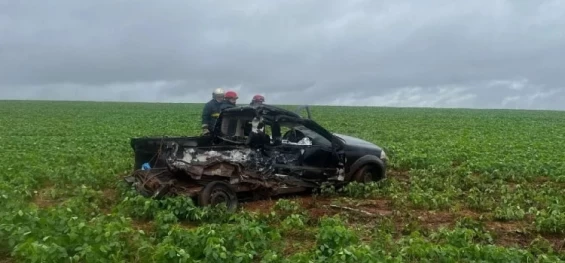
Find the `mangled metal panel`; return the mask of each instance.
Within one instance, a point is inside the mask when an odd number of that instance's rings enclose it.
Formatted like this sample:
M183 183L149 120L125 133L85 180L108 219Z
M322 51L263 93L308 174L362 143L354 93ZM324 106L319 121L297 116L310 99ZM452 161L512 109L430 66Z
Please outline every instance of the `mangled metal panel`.
M241 176L243 172L242 162L243 163L247 161L248 150L243 149L241 150L217 151L213 150L205 150L203 151L196 148L189 148L184 151L182 158L169 158L169 164L173 169L177 171L179 170L184 172L195 180L200 180L202 176L217 176L230 177Z
M182 158L173 158L169 159L170 166L176 170L181 170L187 172L193 179L200 180L202 175L231 177L245 175L254 177L271 175L274 171L271 167L275 164L285 164L294 165L303 151L298 153L282 154L276 150L268 151L260 149L251 149L247 148L221 151L193 148L188 148L183 153Z
M302 138L302 139L295 143L287 140L282 140L283 145L284 144L291 145L302 145L311 146L312 144L312 140L310 138L306 137Z

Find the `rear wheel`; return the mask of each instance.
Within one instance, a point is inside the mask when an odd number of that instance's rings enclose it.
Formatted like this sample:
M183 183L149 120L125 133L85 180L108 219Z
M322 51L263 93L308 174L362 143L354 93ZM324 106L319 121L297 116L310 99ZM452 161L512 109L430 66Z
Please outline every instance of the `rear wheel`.
M377 165L369 164L368 164L362 167L358 170L354 176L353 181L364 183L377 182L381 180L382 179L381 172L381 171Z
M236 193L230 185L224 182L220 181L215 181L207 184L200 192L198 198L198 202L200 206L209 206L207 205L215 206L222 203L226 205L228 211L233 212L237 209L238 205L238 201Z

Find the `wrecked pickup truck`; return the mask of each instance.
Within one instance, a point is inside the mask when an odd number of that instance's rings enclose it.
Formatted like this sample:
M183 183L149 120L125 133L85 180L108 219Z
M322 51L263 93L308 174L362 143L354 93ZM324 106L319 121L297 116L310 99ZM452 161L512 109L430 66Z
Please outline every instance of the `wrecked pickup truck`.
M303 192L318 189L325 183L340 187L352 181L365 182L377 181L385 177L387 158L384 151L380 147L360 139L330 132L311 119L308 107L308 118L301 117L298 113L270 105L246 106L232 107L222 111L211 134L202 136L186 137L151 137L131 138L131 144L135 157L134 172L124 179L136 188L138 192L147 197L160 198L167 196L183 195L192 198L201 206L225 203L229 211L233 211L237 208L239 200L247 196L255 199L283 194Z

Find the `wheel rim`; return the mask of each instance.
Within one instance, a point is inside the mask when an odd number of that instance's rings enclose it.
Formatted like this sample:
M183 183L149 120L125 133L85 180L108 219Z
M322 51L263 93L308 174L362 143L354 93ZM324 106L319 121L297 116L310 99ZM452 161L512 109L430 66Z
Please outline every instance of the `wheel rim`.
M365 169L363 173L363 181L364 183L368 183L372 181L372 174L370 170L369 169Z
M211 205L215 206L222 203L225 203L227 208L229 208L232 202L230 195L225 191L218 189L212 193L210 197L210 201Z

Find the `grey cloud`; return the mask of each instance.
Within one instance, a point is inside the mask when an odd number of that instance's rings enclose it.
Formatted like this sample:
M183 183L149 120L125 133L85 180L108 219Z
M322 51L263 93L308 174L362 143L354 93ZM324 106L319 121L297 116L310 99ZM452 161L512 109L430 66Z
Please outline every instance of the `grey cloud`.
M258 93L266 94L269 103L314 104L329 103L387 105L402 98L406 101L394 104L406 106L445 105L467 107L505 107L519 100L524 107L548 107L565 109L565 104L556 99L563 95L565 48L565 1L472 1L460 2L444 0L426 1L347 1L331 0L251 1L78 1L60 0L56 4L45 1L6 1L0 4L0 99L55 99L173 101L205 101L214 87L238 88L241 98ZM551 96L534 95L556 92Z
M479 83L475 83L471 86L452 85L438 86L430 86L426 87L422 86L406 87L398 89L394 92L363 97L358 94L350 94L344 97L324 102L324 104L335 105L375 105L397 107L424 107L457 108L485 108L510 109L555 110L563 110L562 103L565 99L565 88L557 88L549 90L542 88L534 83L530 83L527 79L519 79L517 80L496 80Z

